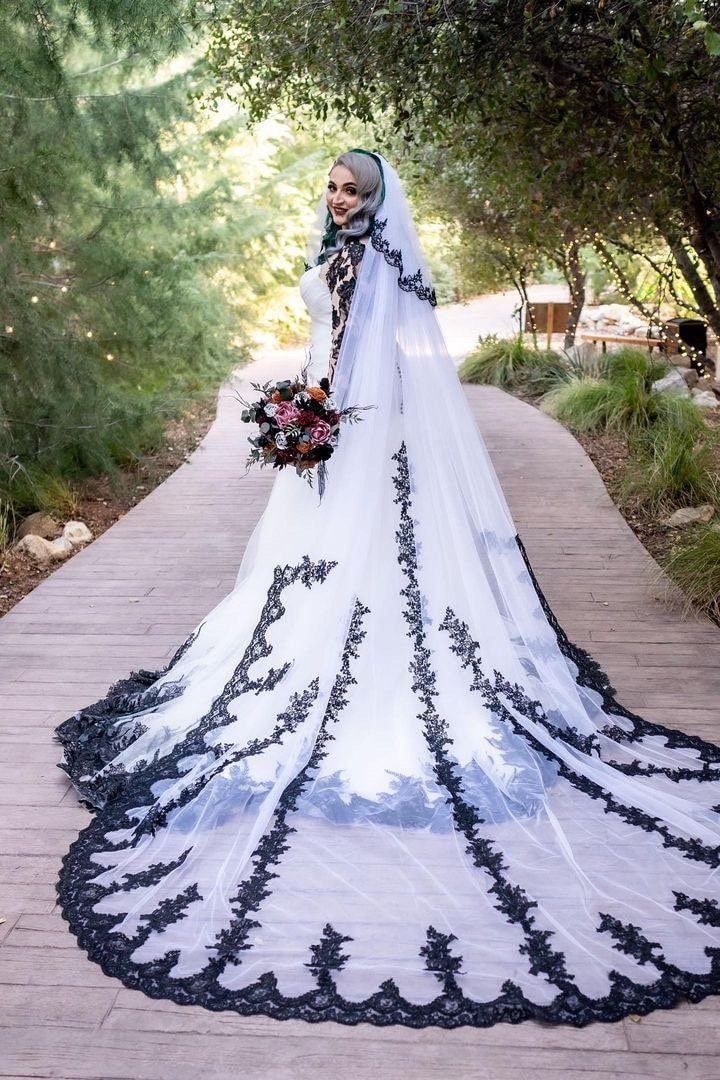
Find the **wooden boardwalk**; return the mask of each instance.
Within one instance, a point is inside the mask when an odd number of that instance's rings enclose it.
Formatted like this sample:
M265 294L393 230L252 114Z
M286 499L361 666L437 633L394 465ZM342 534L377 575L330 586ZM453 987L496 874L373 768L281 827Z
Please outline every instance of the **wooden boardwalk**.
M60 754L50 730L72 711L102 695L110 682L134 668L164 666L179 642L231 588L246 540L265 503L272 477L242 472L244 437L230 393L222 393L218 421L191 460L92 545L63 566L0 621L0 670L4 692L0 701L0 912L6 920L0 927L0 1077L195 1080L198 1076L297 1080L433 1080L451 1076L465 1080L640 1080L718 1080L720 1073L720 998L622 1023L577 1029L527 1024L447 1032L247 1019L149 999L109 978L80 951L56 909L54 886L61 857L88 817L56 763ZM577 442L560 426L531 407L491 388L467 390L542 588L571 638L592 650L614 680L621 700L648 718L719 740L720 632L707 621L685 620L662 605L655 565L614 508L595 469Z

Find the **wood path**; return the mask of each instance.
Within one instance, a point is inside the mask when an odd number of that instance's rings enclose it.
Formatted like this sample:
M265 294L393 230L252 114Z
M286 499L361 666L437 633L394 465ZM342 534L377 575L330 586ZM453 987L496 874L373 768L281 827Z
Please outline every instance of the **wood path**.
M446 1032L247 1019L149 999L109 978L80 951L56 909L54 889L60 858L89 817L56 764L60 750L50 737L52 728L77 708L103 695L111 681L137 667L163 667L180 641L231 588L244 545L265 503L272 477L242 472L243 439L231 393L222 393L218 419L194 457L103 536L52 575L0 622L0 910L6 921L0 927L0 1077L196 1080L197 1076L281 1080L527 1080L677 1080L718 1080L720 1073L720 998L631 1021L576 1030L530 1023ZM614 679L621 700L650 719L719 740L720 631L704 620L684 620L661 603L656 567L612 505L599 476L579 444L554 421L494 388L469 388L468 393L539 580L568 636L591 650Z

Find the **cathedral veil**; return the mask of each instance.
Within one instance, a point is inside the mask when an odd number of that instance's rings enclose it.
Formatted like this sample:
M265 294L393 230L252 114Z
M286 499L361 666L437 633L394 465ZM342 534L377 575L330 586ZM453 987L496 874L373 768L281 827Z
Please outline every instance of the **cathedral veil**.
M611 1019L719 991L720 749L645 721L620 706L599 666L566 638L541 594L439 329L430 279L398 175L382 157L385 192L361 265L332 388L339 405L365 406L361 422L343 428L322 499L289 470L280 474L241 564L234 590L202 622L164 673L141 674L59 727L68 773L97 814L66 857L59 888L63 910L81 943L106 971L154 996L282 1018L452 1026L536 1017L577 1024Z

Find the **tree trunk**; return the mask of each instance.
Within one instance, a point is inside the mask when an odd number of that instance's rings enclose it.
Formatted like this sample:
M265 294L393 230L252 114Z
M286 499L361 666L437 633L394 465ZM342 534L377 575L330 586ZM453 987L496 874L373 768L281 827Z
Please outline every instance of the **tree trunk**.
M565 231L565 254L563 264L563 271L568 283L571 301L571 308L566 328L563 348L568 349L574 345L576 333L586 296L585 288L586 278L580 259L580 245L577 237L572 228L568 227Z
M706 319L716 335L720 338L720 309L716 300L710 292L706 284L682 243L682 239L675 236L666 236L666 240L681 272L689 287L700 311Z

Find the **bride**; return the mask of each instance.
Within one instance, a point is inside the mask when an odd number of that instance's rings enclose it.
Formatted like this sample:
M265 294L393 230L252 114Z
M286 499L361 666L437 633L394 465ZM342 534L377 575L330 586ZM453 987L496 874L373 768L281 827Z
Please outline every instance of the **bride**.
M398 176L382 156L355 149L333 163L301 291L312 318L311 375L330 376L337 405L367 406L361 423L343 428L322 499L288 468L280 473L243 559L235 587L187 639L164 672L137 672L59 726L65 769L94 816L65 857L57 889L64 914L84 950L108 973L153 997L280 1018L451 1027L530 1019L581 1025L702 998L720 987L720 748L645 720L618 704L605 674L587 653L569 642L540 591L445 347L434 312L435 298Z

